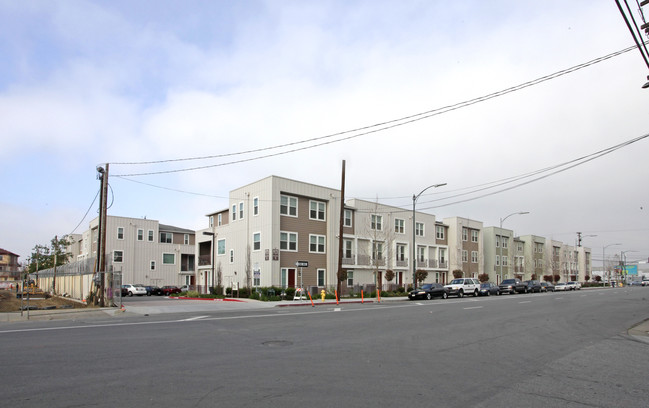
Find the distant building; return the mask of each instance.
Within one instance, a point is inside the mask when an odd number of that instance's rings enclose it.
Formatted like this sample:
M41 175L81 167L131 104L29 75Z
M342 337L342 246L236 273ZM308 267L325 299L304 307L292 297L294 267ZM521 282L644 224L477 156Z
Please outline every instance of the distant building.
M194 284L195 270L195 231L162 224L155 220L112 216L108 216L106 231L106 255L108 270L121 273L123 283L138 283L156 286ZM75 237L71 252L76 255L76 261L97 256L98 217L90 222L88 230Z
M0 249L0 281L9 281L20 280L20 276L19 265L18 261L19 255L16 254L1 248Z

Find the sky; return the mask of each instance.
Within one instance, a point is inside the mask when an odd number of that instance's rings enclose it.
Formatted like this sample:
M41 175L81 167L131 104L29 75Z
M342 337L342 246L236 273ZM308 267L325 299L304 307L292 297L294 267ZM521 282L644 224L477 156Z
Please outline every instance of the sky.
M109 165L109 215L152 219L182 228L201 229L208 226L206 214L227 208L229 191L272 175L340 189L343 160L346 168L346 196L412 209L412 197L434 183L447 185L426 191L417 201L417 209L442 218L460 216L495 226L511 213L530 212L506 218L503 226L520 235L537 235L574 245L579 231L584 245L592 250L594 267L605 257L625 251L627 261L647 261L649 254L648 124L649 89L641 89L649 72L637 49L617 54L635 44L614 2L589 0L529 2L513 1L246 1L24 1L0 0L0 247L27 258L36 244L47 245L54 236L83 232L98 212L97 166ZM583 64L583 68L556 76L552 75Z

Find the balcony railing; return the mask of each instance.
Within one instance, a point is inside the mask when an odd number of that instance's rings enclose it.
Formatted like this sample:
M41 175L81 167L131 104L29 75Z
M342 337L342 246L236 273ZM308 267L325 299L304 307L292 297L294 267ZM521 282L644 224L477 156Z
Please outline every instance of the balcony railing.
M343 257L342 260L343 265L355 265L355 259L352 255L352 257Z
M200 255L198 260L199 262L199 266L202 266L211 265L211 255Z
M408 260L409 259L405 258L400 260L398 258L396 261L396 266L399 267L407 267L408 265Z

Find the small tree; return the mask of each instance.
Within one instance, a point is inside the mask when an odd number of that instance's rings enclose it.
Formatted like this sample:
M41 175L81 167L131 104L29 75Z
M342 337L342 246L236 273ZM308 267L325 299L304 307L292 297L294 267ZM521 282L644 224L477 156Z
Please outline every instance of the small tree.
M419 283L421 285L423 281L427 278L429 272L421 269L417 269L415 273L416 279Z
M489 275L485 273L486 274L482 274L478 275L478 278L481 283L484 283L489 281Z
M602 276L596 275L594 278L595 281L599 283L600 281L601 283L602 278L600 277Z
M543 278L544 281L547 282L552 282L552 275L544 275Z
M459 278L463 277L464 274L462 270L458 269L455 270L454 269L452 273L454 278Z
M555 283L560 281L561 277L559 274L556 274L553 276L554 280Z
M534 272L531 276L531 280L536 280L538 279L538 275L535 273Z
M394 271L389 269L385 271L385 277L386 281L390 282L394 279L395 275Z
M588 282L589 282L591 277L588 275L585 276L585 281Z

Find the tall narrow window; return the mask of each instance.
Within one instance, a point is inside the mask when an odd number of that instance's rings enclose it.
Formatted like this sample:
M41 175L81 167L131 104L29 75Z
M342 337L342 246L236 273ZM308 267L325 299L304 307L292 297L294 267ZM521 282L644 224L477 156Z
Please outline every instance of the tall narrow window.
M288 196L281 195L280 200L280 214L290 216L297 216L297 198Z
M232 213L231 217L232 221L235 221L237 218L237 205L235 204L233 205L232 206Z
M142 229L138 229L137 232L137 240L139 241L143 241L144 239L144 230Z
M395 233L402 234L404 234L405 230L405 220L396 218L398 219L395 219Z
M420 236L423 237L424 235L424 224L419 222L416 222L415 225L415 232L416 236Z
M124 228L122 227L118 227L117 230L117 239L119 240L123 240L124 238Z
M254 197L253 200L253 215L256 216L259 214L259 199L258 197Z
M350 210L344 210L344 226L347 227L351 227L352 225L352 211Z
M261 234L258 232L253 234L253 250L257 251L261 249Z
M371 229L374 230L382 230L382 215L372 214L371 217Z

